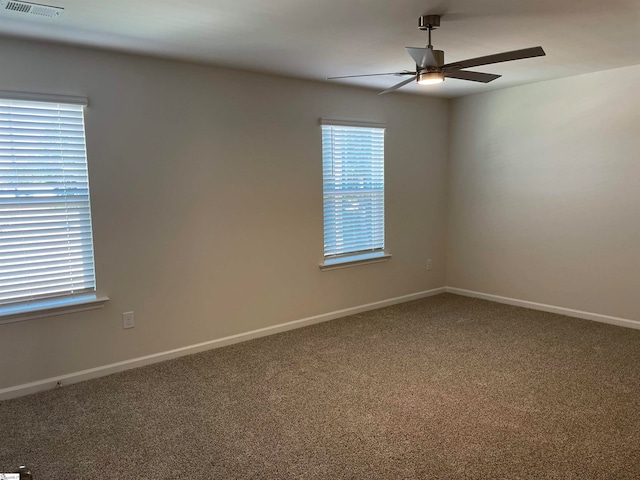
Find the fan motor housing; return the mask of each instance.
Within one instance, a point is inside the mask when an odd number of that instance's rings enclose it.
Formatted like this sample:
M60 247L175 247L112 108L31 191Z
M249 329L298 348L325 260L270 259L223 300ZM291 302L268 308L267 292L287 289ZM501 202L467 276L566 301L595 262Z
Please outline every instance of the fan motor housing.
M445 64L444 57L444 51L442 50L437 50L433 49L432 51L435 59L436 61L436 65L439 69L441 67Z

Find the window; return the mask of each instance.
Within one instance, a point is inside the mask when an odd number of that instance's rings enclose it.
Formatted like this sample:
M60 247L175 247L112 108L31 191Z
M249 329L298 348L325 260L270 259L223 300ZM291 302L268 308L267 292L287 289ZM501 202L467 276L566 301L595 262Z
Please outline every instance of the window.
M1 91L0 98L0 314L4 315L34 310L33 304L52 306L41 301L73 297L86 301L86 294L95 294L95 278L87 164L83 115L83 102L63 103L43 101L37 96L32 100L25 100L22 94L10 96Z
M389 257L385 253L384 214L384 126L322 120L323 179L324 227L324 262L323 267L357 261L369 261Z

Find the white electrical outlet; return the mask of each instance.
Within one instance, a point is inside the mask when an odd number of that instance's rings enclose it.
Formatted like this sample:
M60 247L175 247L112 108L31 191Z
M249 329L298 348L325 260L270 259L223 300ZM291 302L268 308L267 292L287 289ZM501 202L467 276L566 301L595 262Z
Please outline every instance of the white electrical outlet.
M123 323L123 327L124 329L133 328L135 327L135 322L134 313L135 312L132 311L128 312L124 312L122 315Z
M433 260L429 259L427 261L427 270L432 270L432 261Z

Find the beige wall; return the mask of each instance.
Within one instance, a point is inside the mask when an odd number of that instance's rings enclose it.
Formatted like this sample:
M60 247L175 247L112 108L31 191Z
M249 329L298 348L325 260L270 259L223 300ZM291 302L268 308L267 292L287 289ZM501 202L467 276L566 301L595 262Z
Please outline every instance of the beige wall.
M640 321L640 117L640 66L636 66L552 81L457 99L453 102L451 120L448 211L447 285L492 294Z
M448 102L402 94L378 96L378 92L141 57L6 39L0 41L0 89L89 96L86 120L98 290L112 299L100 310L0 325L0 389L311 316L445 286L445 175L447 150ZM318 269L323 247L320 116L387 123L386 148L387 244L394 258L388 262L325 272ZM120 314L134 309L137 328L123 331ZM425 269L428 257L435 261L432 272Z

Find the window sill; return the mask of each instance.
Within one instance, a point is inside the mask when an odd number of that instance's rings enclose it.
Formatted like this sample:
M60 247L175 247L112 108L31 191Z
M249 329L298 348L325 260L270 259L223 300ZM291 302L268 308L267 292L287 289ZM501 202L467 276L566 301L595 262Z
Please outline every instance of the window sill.
M369 264L383 262L388 260L393 257L391 254L384 252L378 252L374 253L370 253L341 257L326 260L318 266L323 271L351 267L365 264Z
M53 299L45 299L21 305L10 305L0 307L0 324L12 323L27 320L66 314L91 310L102 308L109 299L108 297L98 297L94 294Z

